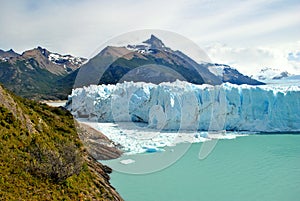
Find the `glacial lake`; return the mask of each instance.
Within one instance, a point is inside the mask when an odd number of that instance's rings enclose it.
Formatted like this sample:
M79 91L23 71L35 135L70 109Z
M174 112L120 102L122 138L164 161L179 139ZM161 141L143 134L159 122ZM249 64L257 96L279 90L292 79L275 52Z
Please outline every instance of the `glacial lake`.
M147 160L147 157L157 156L160 154L172 153L183 148L187 150L181 157L168 167L152 173L144 174L129 174L124 171L120 171L114 170L111 176L111 183L126 201L217 201L251 201L255 200L266 201L292 201L299 200L300 192L300 135L287 135L252 135L229 140L219 140L211 153L205 159L201 160L198 157L200 149L203 143L191 144L188 148L182 144L169 148L164 152L132 155L123 157L123 159L130 159L127 165L120 163L122 159L105 161L105 164L118 168L134 166L136 162L130 163L133 161L138 161L141 157L145 159L143 162L145 166L154 166L162 162L159 160Z

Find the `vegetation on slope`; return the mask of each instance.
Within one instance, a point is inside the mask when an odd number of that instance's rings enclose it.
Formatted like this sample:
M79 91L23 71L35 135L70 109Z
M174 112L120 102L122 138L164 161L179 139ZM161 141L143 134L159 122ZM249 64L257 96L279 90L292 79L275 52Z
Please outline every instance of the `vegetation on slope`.
M109 177L106 173L111 171L109 167L104 166L97 162L87 154L77 134L73 118L69 112L61 108L52 108L36 102L17 97L8 92L0 86L0 194L0 200L122 200L108 182Z
M52 73L45 69L42 69L37 61L31 58L27 60L18 60L14 63L6 61L0 61L0 82L4 84L6 88L12 91L18 95L23 97L37 100L46 99L44 100L55 99L66 99L72 88L72 83L67 83L70 85L64 85L60 83L63 79L65 75L57 75Z

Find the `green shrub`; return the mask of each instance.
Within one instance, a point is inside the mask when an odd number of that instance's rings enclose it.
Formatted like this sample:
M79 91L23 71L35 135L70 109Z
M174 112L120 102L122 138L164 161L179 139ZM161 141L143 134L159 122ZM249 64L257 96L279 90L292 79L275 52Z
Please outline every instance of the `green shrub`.
M34 175L42 178L45 177L52 180L54 182L60 182L65 181L69 177L75 174L79 174L82 167L83 161L76 146L72 144L56 144L54 149L50 147L42 147L34 139L31 144L29 152L32 156L32 161L31 159L29 171Z
M1 97L9 96L13 98L15 102L9 104L12 106L16 105L20 112L15 114L0 103L0 200L80 200L81 198L85 200L110 200L111 195L107 190L100 194L99 189L95 187L103 188L104 179L92 171L84 160L84 152L82 148L82 144L77 134L72 115L66 110L59 108L52 108L33 101L21 98L7 92L0 94Z

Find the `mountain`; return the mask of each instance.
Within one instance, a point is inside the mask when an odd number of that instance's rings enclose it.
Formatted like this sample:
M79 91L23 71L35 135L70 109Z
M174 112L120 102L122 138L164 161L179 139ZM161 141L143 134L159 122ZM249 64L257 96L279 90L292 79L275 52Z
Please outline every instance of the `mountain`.
M293 75L289 73L289 72L278 69L266 67L266 68L261 69L256 75L252 76L253 77L259 80L266 81L275 80L279 80L283 78L286 78Z
M4 51L0 49L0 56L1 60L5 60L4 61L11 58L20 56L19 54L15 52L11 49L7 51Z
M236 69L228 65L223 64L219 64L215 63L216 64L207 64L208 68L211 72L217 76L224 82L228 82L233 84L242 85L240 84L257 85L264 85L265 83L258 81L252 78L242 74Z
M97 55L82 66L77 76L75 86L75 87L93 84L114 84L125 81L141 81L155 83L159 83L168 81L173 83L176 79L185 80L197 84L201 84L206 83L215 85L217 84L221 84L221 80L210 72L207 68L200 65L191 59L183 53L179 51L174 51L164 45L162 41L153 35L149 39L138 45L129 45L125 47L119 47L109 46L105 48Z
M51 52L46 49L39 47L24 52L20 55L11 50L7 51L0 50L0 82L4 84L8 89L19 95L27 98L39 100L44 99L66 99L74 87L76 88L93 84L115 84L119 82L129 81L140 82L140 81L158 84L162 82L173 82L177 80L185 81L196 84L205 84L218 85L227 82L238 84L258 85L263 84L242 74L236 70L226 65L209 63L198 63L182 52L178 50L173 50L165 45L160 39L153 35L149 36L151 37L140 44L123 46L122 47L110 46L106 47L94 57L90 59L86 62L86 59L69 55L63 55Z
M66 85L62 81L65 77L79 68L86 60L86 59L69 55L61 55L57 53L53 53L41 47L39 47L26 51L19 55L12 50L6 51L0 50L0 82L4 84L8 89L21 96L33 99L66 99L68 93L70 93L73 85L72 84Z
M64 75L75 70L81 66L86 60L85 58L75 57L74 57L70 55L61 55L57 53L54 53L50 52L46 49L39 47L36 48L31 50L25 51L22 55L22 57L26 59L30 59L32 58L36 60L40 65L41 68L45 69L54 74L60 75Z
M165 45L160 39L151 34L150 38L137 45L129 45L121 47L109 46L105 48L98 54L81 67L78 72L73 72L78 76L76 77L75 86L78 87L87 86L91 84L115 84L119 82L130 81L138 82L140 81L158 84L162 82L173 82L178 79L178 80L187 81L196 84L205 84L218 85L224 82L229 82L237 84L248 84L253 85L264 84L243 75L236 70L228 68L224 68L224 76L217 75L208 68L210 66L215 66L214 64L198 63L179 50L175 51Z
M110 200L121 201L122 199L110 184L108 174L112 169L99 163L92 157L88 154L78 136L78 128L76 131L74 120L71 114L66 110L62 108L53 108L43 104L18 97L9 92L0 85L0 136L1 140L0 147L0 200Z

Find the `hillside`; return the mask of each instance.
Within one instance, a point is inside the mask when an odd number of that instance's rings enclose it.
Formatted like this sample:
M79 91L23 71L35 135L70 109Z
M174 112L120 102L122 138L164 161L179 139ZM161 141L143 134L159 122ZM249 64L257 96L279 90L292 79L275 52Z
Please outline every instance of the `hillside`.
M0 152L1 156L0 161L0 200L123 200L109 183L109 177L107 173L111 172L111 169L97 162L87 153L80 140L77 133L72 115L67 111L61 108L52 108L42 104L15 96L0 86Z

